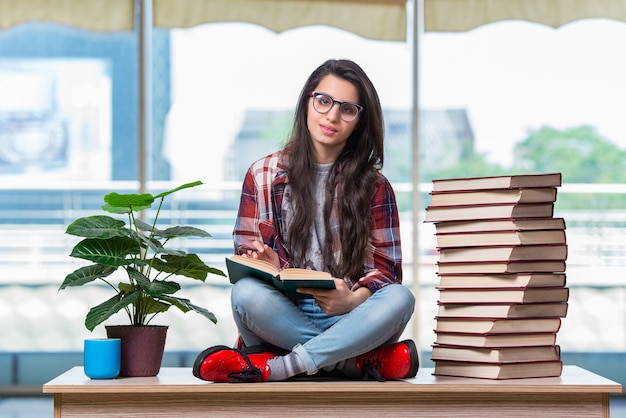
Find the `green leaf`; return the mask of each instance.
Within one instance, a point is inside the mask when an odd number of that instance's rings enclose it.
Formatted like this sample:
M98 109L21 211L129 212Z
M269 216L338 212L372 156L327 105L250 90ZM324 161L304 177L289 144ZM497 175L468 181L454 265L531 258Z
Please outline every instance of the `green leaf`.
M160 280L151 280L139 271L129 266L126 270L131 278L136 282L139 287L146 295L153 296L157 296L175 293L182 288L178 283L170 281ZM138 288L126 283L119 283L118 287L121 291L129 293Z
M136 269L132 267L127 267L126 270L130 278L136 282L142 290L147 291L150 289L151 283L150 279L143 274L143 273Z
M125 222L105 215L97 215L77 219L68 226L66 230L66 234L88 238L94 238L105 239L117 236L129 236L128 230L125 227Z
M180 190L195 187L200 185L204 183L200 181L194 181L196 182L187 183L182 185L178 187L165 192L163 192L155 196L154 195L154 199L164 198L166 196Z
M210 320L214 323L217 323L217 319L214 314L206 309L193 304L187 299L170 296L166 297L161 297L161 299L165 300L185 313L191 311L193 311L201 315Z
M63 290L67 287L76 286L80 286L100 278L106 277L113 273L117 268L97 264L82 267L67 275L59 290Z
M142 313L144 317L148 315L153 314L165 312L171 307L171 305L163 302L152 297L144 297L141 302L141 307L139 308Z
M155 254L163 251L164 249L162 245L158 240L154 238L150 239L150 238L142 234L138 234L135 236L138 236L141 241L144 248L150 248Z
M187 226L175 226L167 229L163 231L159 231L155 230L154 235L157 236L170 239L170 238L185 237L212 237L209 233L201 229L195 227Z
M135 219L135 223L138 229L144 231L152 231L153 227L154 226L145 222L140 219ZM156 227L155 229L155 233L157 231Z
M167 273L189 277L198 280L204 281L208 273L224 276L226 275L220 270L207 265L195 254L186 254L185 256L167 255L163 255L162 259L156 258L150 261L153 269Z
M131 293L135 291L141 291L140 287L135 286L128 283L127 283L122 282L118 283L118 289L123 293Z
M155 252L155 254L166 254L176 256L183 257L187 254L184 250L169 249L161 246L156 249L153 248Z
M113 192L105 195L104 200L106 204L102 206L103 210L114 213L129 213L133 211L137 212L151 207L155 199L151 194L120 194Z
M150 284L149 288L145 290L148 295L153 296L158 296L176 293L181 287L178 283L169 281L152 280Z
M160 241L155 238L150 239L144 235L138 235L145 248L149 248L153 251L155 255L158 254L168 254L180 256L185 256L186 252L182 250L170 249L164 247Z
M124 293L120 293L100 304L90 309L85 320L85 325L88 330L91 331L97 326L113 315L134 302L140 295L141 291L136 291L130 294Z
M128 259L127 256L140 254L140 247L138 243L132 239L125 237L116 236L108 239L99 239L87 238L78 243L73 249L70 256L88 260L102 265L116 267L129 265L137 261L135 258Z

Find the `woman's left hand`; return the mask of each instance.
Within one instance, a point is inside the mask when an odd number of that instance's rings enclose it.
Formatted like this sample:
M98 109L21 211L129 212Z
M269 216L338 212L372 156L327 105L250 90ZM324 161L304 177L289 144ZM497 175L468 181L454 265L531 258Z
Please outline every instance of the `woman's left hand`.
M306 293L312 295L322 310L328 315L335 316L347 313L351 311L370 297L372 293L367 287L361 287L352 292L343 280L334 278L336 289L325 289L301 288L297 290L300 293Z

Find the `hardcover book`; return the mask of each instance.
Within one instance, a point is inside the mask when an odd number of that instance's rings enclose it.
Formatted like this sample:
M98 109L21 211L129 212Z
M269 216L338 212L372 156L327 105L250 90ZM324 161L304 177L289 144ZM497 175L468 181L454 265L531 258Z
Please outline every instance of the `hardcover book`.
M523 333L501 334L480 334L458 333L436 332L436 338L435 343L438 344L459 346L478 347L490 348L511 347L540 346L552 345L556 345L556 333Z
M562 372L562 361L558 360L554 361L523 362L513 363L478 363L472 362L440 361L436 362L433 375L444 376L467 377L499 380L500 379L538 378L543 377L559 377Z
M481 262L446 262L438 261L438 267L437 274L442 275L473 274L502 274L525 273L557 273L564 272L566 268L565 260L550 260L530 261L526 260L516 261L510 261Z
M543 218L553 216L554 208L554 203L525 203L521 204L504 204L484 205L462 206L456 205L435 207L429 205L425 210L425 222L441 222L458 221L517 218Z
M485 318L449 318L437 317L436 327L435 332L471 333L487 335L492 334L533 333L555 333L560 329L561 323L561 318L523 318L507 319Z
M444 289L469 288L480 289L485 288L489 289L523 287L531 288L554 287L563 287L566 283L566 275L562 273L519 273L517 274L491 274L493 275L473 274L445 275L439 277L439 288Z
M528 188L557 187L561 186L562 178L561 173L544 173L542 174L527 174L515 175L493 176L466 178L438 179L433 181L433 192L473 190L498 189Z
M555 345L545 346L517 347L493 348L461 347L456 346L434 345L432 349L432 355L431 359L434 361L458 361L469 362L492 363L516 363L546 361L560 361L560 347Z
M566 244L566 238L565 231L553 229L551 230L504 231L482 232L435 234L438 248L464 247L487 246L507 246L530 245L555 244Z
M565 317L568 309L568 303L560 303L511 304L464 304L439 304L437 317L441 318L542 318Z
M334 280L329 273L306 269L296 268L288 268L280 271L270 263L262 260L253 259L238 255L234 255L226 259L226 264L230 282L234 284L243 277L253 277L265 281L274 285L274 287L293 299L302 298L312 298L312 295L297 292L296 289L303 288L335 289L335 285Z
M551 288L533 288L501 289L440 289L438 302L444 304L465 304L474 303L478 304L491 303L535 303L558 302L568 302L569 289L565 287L553 287Z
M508 204L529 203L552 202L556 201L557 189L552 186L547 188L508 189L498 190L488 190L453 192L430 192L431 200L428 206L435 207L440 206L463 205L500 204Z
M545 217L543 218L524 218L502 219L494 219L472 220L443 222L435 224L436 234L462 233L481 232L519 231L532 230L563 230L567 227L563 218Z
M444 263L493 262L516 261L565 260L567 257L567 245L561 244L559 245L528 245L506 246L467 247L445 248L440 249L440 262Z

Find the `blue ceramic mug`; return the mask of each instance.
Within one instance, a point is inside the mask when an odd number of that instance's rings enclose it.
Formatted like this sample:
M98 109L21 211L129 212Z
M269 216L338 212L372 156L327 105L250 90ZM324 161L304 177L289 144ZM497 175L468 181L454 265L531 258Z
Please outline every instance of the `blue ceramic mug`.
M87 376L93 379L111 379L117 377L120 371L121 349L121 340L118 338L107 338L103 339L88 339L84 340L84 371Z

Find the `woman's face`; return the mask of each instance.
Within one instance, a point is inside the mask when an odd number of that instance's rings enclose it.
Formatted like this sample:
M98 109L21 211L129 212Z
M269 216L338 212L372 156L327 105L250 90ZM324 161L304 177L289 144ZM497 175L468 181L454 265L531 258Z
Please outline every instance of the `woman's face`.
M334 104L328 113L320 113L313 108L314 97L309 98L307 125L311 136L317 163L330 163L334 162L343 149L349 137L355 128L361 115L359 114L354 120L347 122L341 118L339 104ZM328 95L337 102L349 102L359 104L359 97L357 89L352 83L332 75L327 75L319 82L314 91Z

